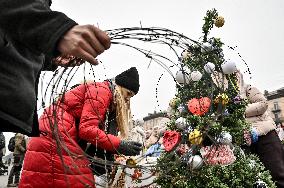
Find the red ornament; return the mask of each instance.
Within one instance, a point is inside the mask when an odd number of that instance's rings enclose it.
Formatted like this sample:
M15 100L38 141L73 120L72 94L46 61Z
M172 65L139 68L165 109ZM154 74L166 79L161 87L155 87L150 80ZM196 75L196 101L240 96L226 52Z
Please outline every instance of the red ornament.
M203 97L199 99L195 98L194 98L190 100L189 99L188 105L188 109L192 114L201 116L202 115L203 115L208 112L211 104L211 100L207 97Z
M179 132L173 131L166 131L164 134L163 139L163 143L164 147L167 152L172 150L181 140L181 136Z

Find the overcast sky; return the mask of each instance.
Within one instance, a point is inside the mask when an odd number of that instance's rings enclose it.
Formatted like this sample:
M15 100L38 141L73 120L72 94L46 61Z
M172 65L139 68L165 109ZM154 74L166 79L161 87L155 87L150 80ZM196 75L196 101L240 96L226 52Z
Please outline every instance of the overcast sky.
M232 46L237 46L236 51L240 53L244 60L247 62L252 73L252 78L249 82L255 84L261 91L266 90L271 91L284 86L284 79L283 75L284 65L284 26L283 22L284 14L284 0L170 0L145 0L141 1L133 0L71 0L53 0L52 9L63 12L80 24L94 24L98 26L103 30L115 29L116 28L140 26L140 22L145 27L161 27L168 28L183 34L193 39L198 40L202 35L203 18L208 10L213 8L217 9L218 13L225 18L225 25L221 28L213 28L210 34L211 37L220 37L225 44ZM140 74L140 78L141 86L138 95L133 98L132 103L132 111L135 118L141 118L154 111L164 110L167 108L168 102L175 94L175 84L172 78L166 73L162 78L158 87L158 103L155 94L155 90L157 86L158 80L164 70L156 64L152 63L148 69L149 60L135 51L119 46L113 45L110 49L98 58L104 63L95 68L95 73L99 78L103 79L112 77L126 69L132 66L136 66ZM238 57L235 61L241 65L244 65ZM166 48L163 53L169 53Z
M240 53L244 60L247 62L252 73L252 80L248 81L256 85L261 91L266 90L271 91L284 86L284 78L282 72L284 68L284 55L283 51L284 39L284 26L283 22L284 14L284 1L280 0L193 0L145 0L141 1L133 0L119 0L121 1L107 0L102 1L94 0L86 0L82 1L76 0L53 0L52 9L63 12L80 24L94 24L99 26L103 30L114 29L116 28L140 26L140 21L144 27L151 27L151 26L168 28L181 33L193 39L198 40L202 35L203 18L208 10L213 8L217 9L218 13L225 18L225 25L221 28L214 28L209 36L220 37L225 44L232 46L237 46L236 51ZM100 57L103 62L103 70L101 65L96 68L109 78L132 66L136 66L140 72L141 88L138 95L134 97L132 102L133 114L137 117L142 117L155 110L163 110L167 105L167 101L174 96L175 90L175 84L169 75L163 76L158 87L158 103L156 102L155 91L159 76L163 73L163 69L156 65L152 65L147 69L149 60L135 51L118 46L112 45L111 49ZM235 58L236 63L243 64L239 58Z

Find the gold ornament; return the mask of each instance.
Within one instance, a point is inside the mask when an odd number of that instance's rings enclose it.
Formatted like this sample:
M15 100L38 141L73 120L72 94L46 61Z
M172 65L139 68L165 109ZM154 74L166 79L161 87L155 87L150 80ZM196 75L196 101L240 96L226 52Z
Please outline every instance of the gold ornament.
M174 98L170 100L169 105L171 108L175 108L176 107L179 100L178 98Z
M229 100L229 96L228 98L227 94L223 93L224 94L219 94L214 101L215 104L219 104L220 102L224 107L227 103L228 105Z
M192 131L189 135L189 140L192 144L199 145L202 143L203 137L202 139L202 134L198 129L194 129L194 131Z
M220 16L218 16L215 20L215 26L218 27L218 28L223 26L225 22L224 17Z

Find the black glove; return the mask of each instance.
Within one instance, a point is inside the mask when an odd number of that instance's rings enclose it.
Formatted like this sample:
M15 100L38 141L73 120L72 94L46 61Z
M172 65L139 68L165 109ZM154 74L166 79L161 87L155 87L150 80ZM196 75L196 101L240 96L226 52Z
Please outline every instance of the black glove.
M119 154L122 154L128 156L132 156L139 155L139 154L142 149L142 144L138 142L132 141L121 141L119 146L117 150Z

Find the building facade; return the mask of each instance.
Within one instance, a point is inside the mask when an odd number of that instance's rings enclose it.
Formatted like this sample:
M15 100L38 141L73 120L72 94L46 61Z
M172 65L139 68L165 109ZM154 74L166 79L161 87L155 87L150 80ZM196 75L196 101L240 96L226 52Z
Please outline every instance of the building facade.
M144 120L143 127L145 131L152 130L153 130L153 128L157 126L159 127L166 126L166 124L169 120L169 118L167 118L167 114L163 112L158 112L160 113L155 112L153 113L149 113L148 116L144 117L143 120Z
M272 117L276 123L276 124L280 124L284 125L284 87L283 87L279 89L271 92L265 91L264 90L264 94L268 101L268 107L270 111Z

